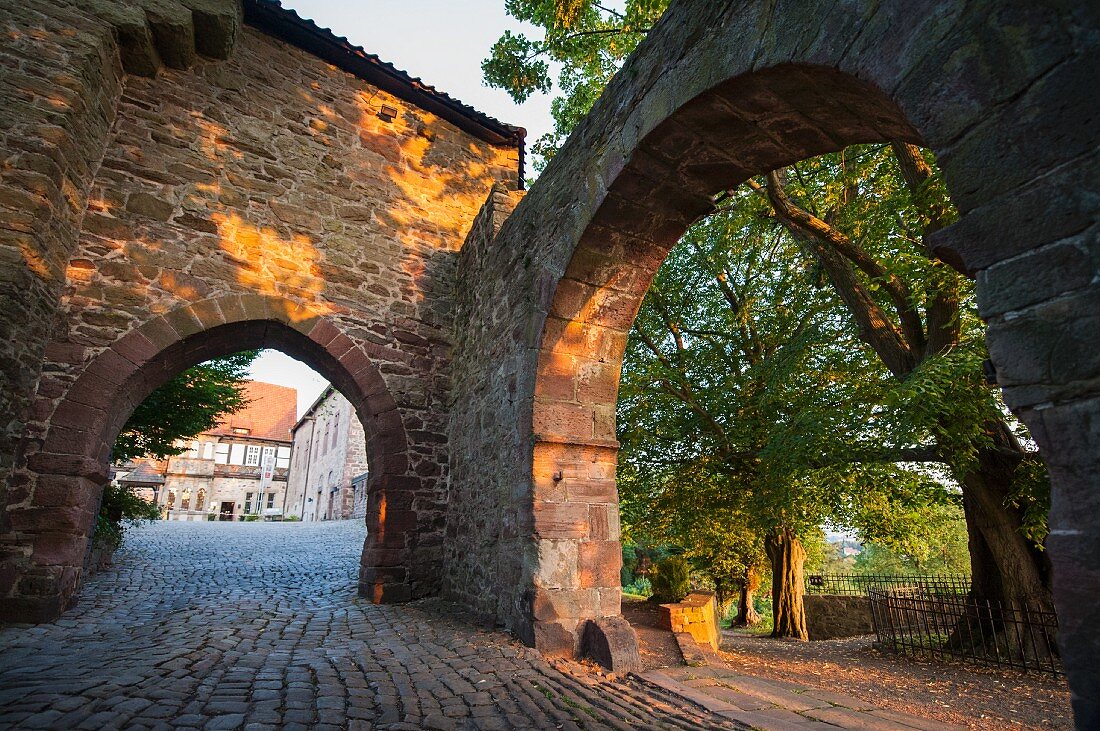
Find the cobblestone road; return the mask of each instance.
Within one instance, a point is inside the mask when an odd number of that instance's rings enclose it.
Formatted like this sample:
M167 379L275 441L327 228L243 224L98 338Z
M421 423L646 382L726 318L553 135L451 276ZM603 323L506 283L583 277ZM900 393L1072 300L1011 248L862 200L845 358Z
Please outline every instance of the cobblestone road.
M374 606L356 597L356 577L364 527L357 521L318 524L157 523L131 532L114 568L90 580L77 605L56 624L0 628L0 728L61 728L252 729L283 728L466 729L741 728L632 681L611 681L576 663L549 663L503 633L480 631L441 601L399 606Z

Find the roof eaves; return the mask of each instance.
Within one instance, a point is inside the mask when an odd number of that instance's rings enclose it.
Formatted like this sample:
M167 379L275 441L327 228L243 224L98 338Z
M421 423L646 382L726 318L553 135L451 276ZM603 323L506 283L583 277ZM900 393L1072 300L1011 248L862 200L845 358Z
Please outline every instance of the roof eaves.
M318 27L312 20L300 17L293 9L283 8L278 0L244 0L245 22L255 28L304 50L394 95L452 123L464 131L492 144L523 148L526 130L497 120L457 100L371 54L342 37L336 36L330 29Z

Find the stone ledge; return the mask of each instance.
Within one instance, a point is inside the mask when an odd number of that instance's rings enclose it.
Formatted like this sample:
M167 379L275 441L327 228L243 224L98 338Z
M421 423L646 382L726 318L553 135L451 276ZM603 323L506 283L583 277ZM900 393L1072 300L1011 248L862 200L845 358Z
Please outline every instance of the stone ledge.
M243 19L243 8L239 0L143 0L139 3L126 3L116 0L88 0L85 9L113 27L118 40L120 57L126 73L153 78L163 66L185 70L193 64L198 54L221 60L228 58L239 34Z

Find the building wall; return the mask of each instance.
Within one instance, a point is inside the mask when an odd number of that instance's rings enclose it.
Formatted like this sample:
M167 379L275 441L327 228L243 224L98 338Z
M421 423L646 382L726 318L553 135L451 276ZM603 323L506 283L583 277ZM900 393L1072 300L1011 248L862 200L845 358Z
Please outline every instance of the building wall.
M304 521L343 519L364 516L366 511L366 490L361 490L357 516L353 479L367 472L366 436L363 427L350 403L340 392L330 387L302 418L294 432L293 455L288 482L287 514L299 517Z
M233 520L255 512L255 504L248 505L248 493L259 494L260 476L264 448L276 451L276 475L263 492L264 497L260 511L261 515L282 515L285 503L287 476L291 462L291 444L286 441L204 434L192 441L189 451L167 459L164 483L157 496L157 504L162 507L164 518L171 520L199 520L212 513L220 515L222 502L233 502ZM259 457L261 464L249 464L249 446ZM205 491L204 505L199 509L197 503L200 489ZM189 495L189 507L184 509L184 493Z

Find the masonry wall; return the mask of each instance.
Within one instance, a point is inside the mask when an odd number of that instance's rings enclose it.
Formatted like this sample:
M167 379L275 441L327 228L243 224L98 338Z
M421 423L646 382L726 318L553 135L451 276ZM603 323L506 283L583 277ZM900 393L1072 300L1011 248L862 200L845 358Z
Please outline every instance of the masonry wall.
M4 39L0 51L4 80L0 87L0 149L4 149L4 163L0 170L0 506L27 498L27 478L10 471L25 464L27 441L37 435L34 395L68 262L80 228L91 182L97 171L121 91L123 74L111 27L78 8L39 2L5 2L0 3L0 23ZM0 560L24 560L28 547L1 543ZM5 511L0 513L0 534L10 529ZM0 577L0 594L6 581Z
M32 0L15 38L54 65L40 74L57 80L55 93L28 77L10 114L22 114L20 137L8 149L32 144L33 130L67 144L102 165L69 163L85 177L70 184L64 174L43 173L69 192L63 203L75 210L67 223L58 197L42 187L39 217L65 229L59 233L37 221L11 245L21 259L13 286L25 291L20 303L4 305L4 321L26 329L27 352L3 345L13 372L35 360L36 322L50 322L53 332L39 364L49 374L39 383L31 421L9 420L4 428L21 434L25 460L11 476L0 532L7 568L0 570L0 597L71 596L79 579L78 538L89 531L103 481L96 468L64 450L101 449L57 433L53 452L42 450L55 422L95 431L135 404L96 404L68 398L73 383L84 377L82 392L96 393L87 369L96 362L109 380L113 347L141 329L141 349L120 355L138 361L152 356L144 349L173 346L172 357L141 377L146 392L188 364L188 353L230 351L240 336L203 341L203 332L223 322L256 322L247 339L279 347L297 326L312 331L326 352L326 376L350 384L366 372L380 374L382 392L355 393L357 412L374 418L367 436L382 461L373 509L377 520L385 504L392 529L362 578L378 595L398 599L438 590L447 489L445 428L449 403L450 297L456 254L489 188L497 179L516 187L519 153L515 147L495 147L306 53L242 26L228 61L193 56L152 78L122 74L112 25ZM60 119L69 127L50 130L33 115L35 107L80 108L87 120ZM21 309L41 291L58 292L64 273L60 302L36 304L33 318ZM11 404L28 401L31 380L0 388ZM30 552L42 532L51 533L52 555ZM52 480L47 504L37 475L59 471L66 476ZM91 30L76 43L64 35L81 22ZM376 115L382 103L399 110L391 124ZM51 242L68 232L76 249ZM263 323L281 319L289 335ZM37 186L32 177L15 177L14 184ZM48 263L31 249L50 247ZM51 284L30 286L30 276ZM175 317L176 327L155 324Z
M288 514L298 516L304 520L345 519L353 517L355 510L352 479L368 471L365 431L349 401L335 389L307 413L295 432L294 456L289 479ZM365 517L366 501L362 500L360 507L359 518ZM329 507L329 494L335 491L330 511ZM325 434L329 434L327 450Z
M1096 107L1092 90L1100 59L1092 30L1099 20L1096 7L979 2L905 2L787 5L683 0L672 5L488 245L494 257L463 260L458 292L481 284L484 294L467 298L468 325L455 342L455 410L451 432L452 471L486 498L508 501L501 524L521 538L483 542L480 562L510 567L494 576L470 569L471 582L502 598L501 614L521 635L554 652L568 652L586 618L617 614L617 605L603 601L618 582L600 572L614 560L603 552L616 540L617 517L602 510L614 503L614 405L623 343L651 277L686 226L713 207L711 196L753 175L857 142L908 140L934 149L961 219L931 241L938 254L977 278L980 309L989 320L988 344L1008 405L1027 422L1050 468L1054 497L1048 546L1061 624L1060 638L1081 727L1100 724L1100 672L1093 661L1100 648L1095 599L1100 593L1100 515L1095 475L1100 468L1100 258L1097 253ZM532 577L515 590L515 576Z
M501 311L494 320L491 309L505 299L514 284L500 274L525 252L516 241L503 248L494 237L523 194L497 188L489 195L475 221L461 253L460 275L454 288L456 333L454 391L464 402L450 413L449 441L459 449L451 463L451 491L447 514L444 595L469 606L485 618L502 622L529 643L534 642L531 627L524 621L530 610L531 525L530 502L523 490L525 466L531 455L530 421L517 397L523 392L514 360L503 358L525 336L522 317L510 322Z

